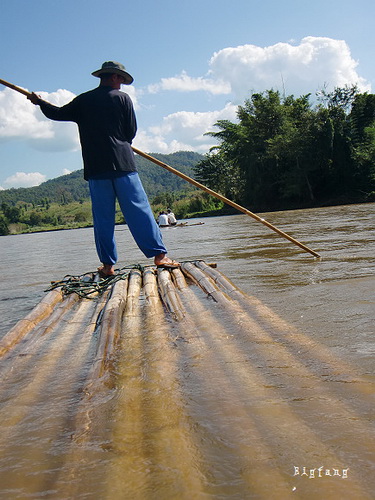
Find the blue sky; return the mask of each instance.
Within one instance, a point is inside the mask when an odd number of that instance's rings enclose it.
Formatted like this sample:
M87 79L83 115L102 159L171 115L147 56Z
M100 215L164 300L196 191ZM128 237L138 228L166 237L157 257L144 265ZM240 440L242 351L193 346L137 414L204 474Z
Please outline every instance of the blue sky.
M342 0L315 1L287 0L277 3L272 0L194 0L184 1L168 0L108 1L88 0L14 0L10 1L1 0L0 33L0 78L41 94L43 98L61 106L76 95L97 86L99 80L90 75L106 60L121 61L134 78L134 85L122 87L132 97L136 110L139 130L134 145L147 152L171 153L178 150L193 150L205 154L213 143L204 133L213 130L213 124L219 119L236 120L236 107L253 93L272 88L294 95L313 93L325 86L330 90L337 86L355 83L364 91L375 92L374 55L375 51L373 21L375 17L375 2L371 0L356 1ZM0 188L27 187L81 168L82 163L75 124L50 122L23 96L0 85Z

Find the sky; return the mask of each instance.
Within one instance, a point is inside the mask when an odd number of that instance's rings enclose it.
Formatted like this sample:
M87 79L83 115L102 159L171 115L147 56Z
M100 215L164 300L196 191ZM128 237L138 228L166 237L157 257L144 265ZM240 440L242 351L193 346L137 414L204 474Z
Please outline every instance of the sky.
M148 153L171 153L182 150L195 151L205 155L216 142L206 133L215 130L214 124L221 119L236 121L236 110L252 93L275 89L286 95L298 96L355 84L364 92L375 92L374 41L375 0L305 0L231 0L105 0L0 0L0 78L41 95L43 99L60 106L68 102L79 94L96 87L100 81L90 74L100 68L104 61L120 61L134 78L133 85L121 87L132 99L137 114L138 132L133 145ZM31 104L22 94L0 85L0 189L36 186L44 181L83 168L76 124L47 121L38 107Z

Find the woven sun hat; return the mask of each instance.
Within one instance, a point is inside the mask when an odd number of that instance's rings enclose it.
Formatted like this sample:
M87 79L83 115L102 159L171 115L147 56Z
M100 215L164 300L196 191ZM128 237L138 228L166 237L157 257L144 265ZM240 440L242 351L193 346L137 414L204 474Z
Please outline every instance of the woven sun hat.
M101 69L97 70L92 73L93 76L100 77L101 75L106 73L113 74L113 73L121 75L125 80L125 82L123 83L130 85L133 81L133 77L126 71L125 67L121 63L113 61L108 61L103 63Z

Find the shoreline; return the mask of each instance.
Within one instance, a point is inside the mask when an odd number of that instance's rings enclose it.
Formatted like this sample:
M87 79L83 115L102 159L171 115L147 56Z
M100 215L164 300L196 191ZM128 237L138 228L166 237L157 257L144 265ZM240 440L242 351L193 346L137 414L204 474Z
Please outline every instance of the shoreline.
M257 212L253 212L259 214L279 212L315 209L341 206L362 205L375 203L375 199L374 201L352 202L337 203L321 204L313 206L299 207L293 207L282 209L271 209ZM230 206L226 206L218 210L194 213L179 220L187 220L201 218L226 216L237 215L244 215ZM73 227L53 227L45 228L39 227L35 230L30 230L10 233L7 235L0 235L1 236L14 236L24 234L28 234L63 231L87 228L93 228L93 224L84 224ZM126 222L116 222L114 227L126 225Z

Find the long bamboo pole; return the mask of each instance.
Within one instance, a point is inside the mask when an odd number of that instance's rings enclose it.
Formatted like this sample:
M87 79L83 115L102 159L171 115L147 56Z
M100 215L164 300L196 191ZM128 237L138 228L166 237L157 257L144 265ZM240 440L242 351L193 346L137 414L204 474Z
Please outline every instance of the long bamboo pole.
M320 255L289 235L262 218L250 211L227 198L209 188L172 167L161 161L147 154L132 146L133 151L137 154L162 167L180 177L193 185L206 192L254 219L271 229L277 233L316 257L320 257Z
M0 84L1 84L10 88L18 92L24 94L22 95L28 96L32 94L28 91L20 87L6 81L7 80L0 79Z
M259 216L250 211L202 184L163 162L151 156L132 146L133 151L137 154L154 163L185 180L193 185L215 197L243 213L253 218L254 219L301 248L316 257L321 257L319 254L305 245ZM28 91L6 81L0 78L0 83L27 96L32 95Z

